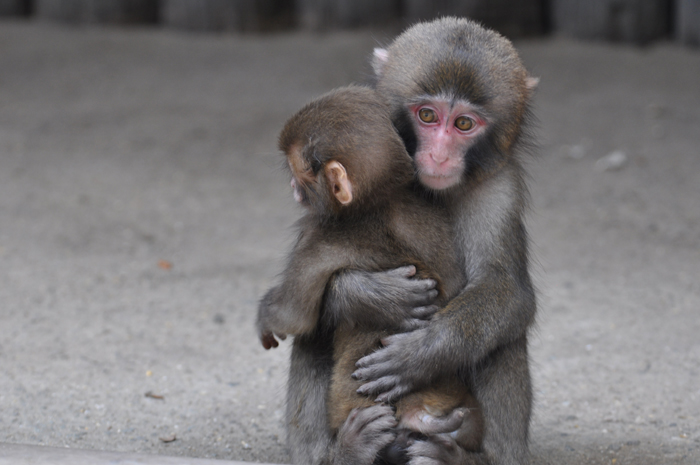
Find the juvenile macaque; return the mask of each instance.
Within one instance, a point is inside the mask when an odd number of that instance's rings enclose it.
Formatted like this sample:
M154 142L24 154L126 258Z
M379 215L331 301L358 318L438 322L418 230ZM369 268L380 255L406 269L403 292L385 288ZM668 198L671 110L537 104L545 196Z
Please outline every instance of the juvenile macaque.
M391 117L413 161L419 191L438 211L447 207L453 219L454 241L462 258L467 285L423 327L384 338L384 347L360 360L354 377L365 382L359 392L388 402L418 391L444 377L459 374L468 381L484 416L484 437L480 452L464 452L449 435L436 435L414 442L408 449L409 460L421 463L472 464L528 464L528 440L532 398L526 334L535 317L536 301L528 269L528 241L523 219L528 197L521 160L524 127L529 115L528 105L537 81L529 76L511 43L500 35L466 19L444 18L410 27L387 48L375 50L376 89L390 104ZM336 274L328 287L323 306L324 319L342 318L359 313L386 316L402 315L408 323L414 318L414 309L430 304L425 290L417 287L415 280L397 270L348 269ZM325 463L333 460L337 447L323 425L313 423L325 406L323 383L329 382L331 362L309 348L327 343L322 332L294 344L298 362L293 369L304 371L288 391L297 408L289 428L293 463ZM359 422L350 429L357 438L364 437L366 423ZM359 439L354 445L359 452L364 446Z
M388 110L372 89L360 87L349 87L335 91L308 104L288 121L280 136L280 147L287 157L296 199L309 209L299 223L299 238L291 253L280 285L271 289L261 301L258 318L261 341L266 348L276 345L275 335L282 338L290 334L303 337L321 329L333 334L333 373L327 400L328 417L316 419L328 427L332 438L337 436L347 442L338 448L336 462L372 463L378 454L382 460L394 463L405 462L405 450L412 439L422 439L438 433L450 432L462 449L478 450L481 438L481 422L478 408L465 383L455 373L437 379L428 386L393 403L394 410L378 410L375 400L356 393L362 383L352 379L356 361L382 346L379 340L397 331L425 327L437 306L418 308L407 322L403 316L394 322L389 319L382 321L359 307L355 315L325 315L322 310L324 294L334 275L345 270L382 271L399 268L404 275L413 275L442 306L465 286L463 263L453 244L452 222L446 209L416 194L413 185L414 172L412 162L391 123ZM375 433L362 438L364 459L345 453L348 441L353 444L361 438L344 425L356 419L359 409L377 412ZM290 372L290 389L298 378L314 374ZM330 352L330 346L318 350Z

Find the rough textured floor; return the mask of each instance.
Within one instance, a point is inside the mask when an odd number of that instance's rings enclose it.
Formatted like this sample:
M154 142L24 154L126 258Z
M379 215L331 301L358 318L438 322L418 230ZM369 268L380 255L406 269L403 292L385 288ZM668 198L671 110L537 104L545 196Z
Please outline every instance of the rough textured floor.
M264 37L175 33L157 30L74 28L0 21L0 425L0 442L280 463L287 461L282 418L288 347L265 353L252 330L257 299L272 284L291 236L290 226L301 213L292 201L274 138L286 118L310 98L339 85L360 81L368 75L367 55L389 35L364 31L324 35L285 34ZM542 80L535 101L540 149L529 165L533 201L529 221L540 300L539 323L530 343L537 403L532 427L534 464L700 464L700 52L662 44L645 49L545 40L516 43L529 69Z

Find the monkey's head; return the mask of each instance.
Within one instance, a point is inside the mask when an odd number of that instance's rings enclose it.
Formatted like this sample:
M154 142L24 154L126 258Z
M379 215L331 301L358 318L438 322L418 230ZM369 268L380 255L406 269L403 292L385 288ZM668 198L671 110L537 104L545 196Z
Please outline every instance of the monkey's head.
M420 183L430 189L440 190L459 185L471 174L476 175L496 169L514 155L514 147L521 135L521 126L527 114L528 101L538 81L529 76L510 41L499 34L467 19L447 17L430 22L416 24L405 31L386 49L375 49L373 65L377 76L377 89L389 102L394 123L406 144L409 153L414 159Z
M406 185L412 182L414 171L412 162L392 124L388 107L373 89L357 86L351 86L335 90L309 103L287 121L279 137L279 148L285 153L292 178L291 183L296 200L319 215L336 215L362 211L386 201L398 185Z

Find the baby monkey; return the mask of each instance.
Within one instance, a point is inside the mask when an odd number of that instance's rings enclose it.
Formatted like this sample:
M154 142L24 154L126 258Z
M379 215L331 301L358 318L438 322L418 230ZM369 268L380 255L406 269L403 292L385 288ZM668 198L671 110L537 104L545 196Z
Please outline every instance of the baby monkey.
M392 319L390 315L373 315L363 310L359 314L329 315L323 312L324 295L335 274L344 270L384 271L402 267L405 272L436 286L437 305L442 306L459 293L465 284L464 265L455 249L451 222L446 208L436 207L435 199L425 199L415 189L413 163L391 122L389 110L372 88L352 86L333 91L311 102L288 120L279 138L279 146L287 158L295 198L307 208L307 214L298 221L298 239L289 256L280 284L270 289L260 302L257 325L264 348L277 347L277 339L291 335L303 337L320 330L333 331L333 374L327 401L328 418L318 418L319 422L328 422L333 437L342 437L344 424L361 409L376 407L375 400L356 393L362 382L351 377L357 360L379 348L383 337L430 324L428 320L438 307L425 307L423 315L414 315L414 328L405 328L405 317ZM373 454L379 462L400 463L407 461L406 450L412 438L449 432L464 450L479 450L483 433L481 413L466 384L457 377L437 380L427 388L405 396L393 404L395 418L379 427L371 444L378 448ZM290 381L307 378L291 371ZM291 405L286 410L293 413L299 407ZM318 347L319 351L331 351L330 347Z

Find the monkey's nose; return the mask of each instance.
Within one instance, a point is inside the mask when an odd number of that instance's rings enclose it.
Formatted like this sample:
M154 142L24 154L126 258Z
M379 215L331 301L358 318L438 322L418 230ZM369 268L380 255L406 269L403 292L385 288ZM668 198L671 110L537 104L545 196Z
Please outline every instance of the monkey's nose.
M430 154L431 159L437 164L440 165L446 162L448 158L447 155L440 151L432 151Z

